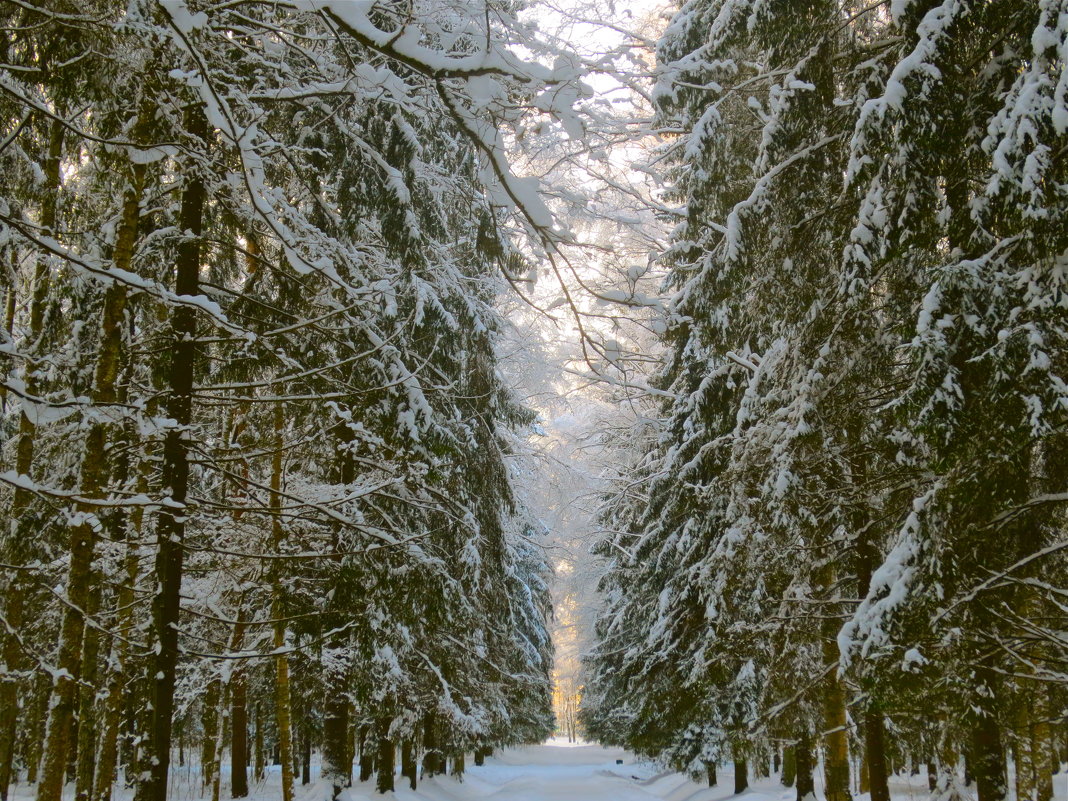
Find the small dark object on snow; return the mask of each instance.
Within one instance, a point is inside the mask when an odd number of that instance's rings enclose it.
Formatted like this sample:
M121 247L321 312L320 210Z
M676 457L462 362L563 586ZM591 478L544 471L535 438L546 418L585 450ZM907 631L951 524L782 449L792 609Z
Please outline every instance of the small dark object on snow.
M618 759L614 762L618 765L622 765L623 764L623 760L622 759Z

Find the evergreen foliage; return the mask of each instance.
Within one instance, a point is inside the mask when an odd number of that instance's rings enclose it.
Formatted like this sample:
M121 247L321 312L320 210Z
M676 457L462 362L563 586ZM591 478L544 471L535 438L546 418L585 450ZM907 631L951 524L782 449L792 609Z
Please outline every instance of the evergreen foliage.
M1049 798L1053 721L1063 715L1064 639L1058 632L1065 565L1062 454L1068 404L1064 382L1067 110L1065 92L1068 27L1060 4L1040 2L779 3L691 0L679 8L659 43L657 105L675 195L686 213L664 258L674 296L668 360L657 383L665 393L660 441L631 478L646 487L647 503L613 502L606 511L613 535L599 547L608 562L599 646L590 659L585 722L592 733L699 773L729 754L741 761L788 745L796 755L798 798L810 792L811 746L823 746L828 799L849 794L847 727L853 720L870 775L885 798L886 759L937 762L942 792L953 792L959 755L966 757L983 801L1001 799L1006 779L1003 746L1014 749L1018 797Z
M510 3L213 3L137 1L6 5L0 15L0 140L4 390L2 490L3 638L0 709L0 791L17 779L37 781L41 801L58 801L69 764L76 764L78 798L107 801L120 768L140 799L165 801L171 752L199 744L205 789L218 800L224 750L233 766L231 794L247 795L246 765L259 776L270 751L283 765L282 797L292 799L295 772L318 749L336 795L351 780L352 742L383 791L392 789L394 750L427 763L462 762L465 751L542 739L551 728L548 572L537 529L514 488L515 432L534 420L496 373L497 296L523 267L520 248L551 246L558 235L531 181L514 177L501 148L505 132L534 106L545 116L565 117L559 75L506 49L519 28Z

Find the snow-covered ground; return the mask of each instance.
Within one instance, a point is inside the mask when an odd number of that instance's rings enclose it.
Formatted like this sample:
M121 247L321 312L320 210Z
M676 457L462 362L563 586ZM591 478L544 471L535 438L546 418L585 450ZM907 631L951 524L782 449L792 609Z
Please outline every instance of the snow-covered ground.
M543 801L723 801L734 797L731 766L720 767L718 787L694 783L679 773L662 772L622 750L590 744L571 744L551 741L543 745L503 750L480 767L469 767L462 781L444 776L421 782L417 791L410 791L399 776L395 794L377 795L373 783L356 784L342 795L341 801ZM796 790L782 786L776 777L754 780L738 801L794 801ZM930 798L925 771L916 776L898 775L891 778L892 801L926 801ZM194 767L174 768L171 797L175 801L197 801L203 797ZM276 766L262 782L250 784L249 801L277 801L281 796ZM322 783L296 787L296 801L329 801L329 789ZM1055 801L1068 801L1068 774L1062 771L1054 777ZM17 786L13 801L32 801L34 787ZM116 794L118 801L129 801L128 791ZM869 801L867 794L854 796L855 801ZM817 795L822 798L822 789L817 774ZM73 793L69 785L64 798Z
M677 773L666 773L622 750L587 744L552 743L501 751L482 767L470 767L461 783L445 776L421 783L417 792L399 788L393 796L378 796L370 785L355 785L342 801L372 801L385 798L400 801L637 801L723 801L734 798L732 768L728 765L721 767L716 788L696 783ZM776 777L751 780L750 788L739 797L739 801L794 801L797 790L784 787ZM898 775L891 778L891 790L894 801L927 801L929 797L926 771L914 776ZM1055 777L1055 801L1068 801L1067 776L1062 772ZM305 787L306 794L297 801L325 801L322 797L310 795ZM854 795L855 801L868 801L869 795ZM822 787L817 775L817 795L822 799Z

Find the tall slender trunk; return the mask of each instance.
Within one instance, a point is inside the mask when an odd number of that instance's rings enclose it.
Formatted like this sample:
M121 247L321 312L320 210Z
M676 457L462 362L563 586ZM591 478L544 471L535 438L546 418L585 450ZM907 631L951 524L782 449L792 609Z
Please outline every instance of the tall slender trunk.
M115 636L112 640L112 650L108 665L107 695L104 707L103 725L93 797L94 801L110 801L112 788L116 775L119 753L119 738L127 686L130 658L128 641L134 626L135 587L140 567L137 540L143 524L143 508L135 508L127 520L121 518L115 523L116 535L126 539L124 579L116 594ZM116 462L116 482L125 483L129 472L129 459L124 457ZM137 491L144 493L148 491L148 463L146 459L141 467ZM134 437L129 425L124 443L128 448Z
M265 775L266 759L264 747L263 716L263 705L258 699L253 707L254 721L253 775L254 781L262 781Z
M734 769L734 793L739 794L745 791L748 787L748 765L746 759L735 756L733 761Z
M345 675L342 669L335 667L328 667L327 679L328 691L325 701L324 710L321 767L321 778L332 785L332 798L336 799L345 788L351 767L351 757L348 746L349 714L349 705L347 697L344 693Z
M66 587L66 604L63 613L53 686L46 745L37 797L39 801L59 801L74 740L74 727L79 698L79 684L82 674L82 649L86 617L89 613L96 529L100 524L93 505L80 502L75 522L70 527L68 553L69 563ZM125 291L116 294L114 285L106 292L102 324L102 336L97 360L92 398L94 405L114 404L120 360L122 316L125 302ZM91 426L84 450L80 491L83 497L94 499L101 497L108 478L106 459L107 428L99 421Z
M18 693L18 673L26 668L18 637L24 621L26 597L28 591L26 571L16 570L14 578L5 593L5 615L7 627L0 632L3 642L3 659L8 676L0 685L0 800L7 801L13 770L14 750L19 712ZM58 199L60 187L60 169L65 129L58 118L51 125L48 152L43 165L44 180L41 205L41 226L45 235L52 235L56 226ZM19 485L14 489L7 519L11 528L4 560L13 566L25 563L27 556L26 543L36 540L21 529L32 498L31 491ZM32 355L37 352L43 331L45 308L49 284L49 264L41 257L36 263L30 309L28 352ZM37 426L27 413L25 402L20 413L15 468L18 475L29 476L32 470ZM36 362L30 361L25 371L24 387L27 395L36 396L39 392ZM14 294L9 293L8 303L13 304Z
M231 798L243 798L249 795L248 778L248 749L247 688L244 668L239 668L232 677L231 695Z
M401 761L401 770L402 776L406 777L409 781L409 786L412 791L417 790L418 772L417 763L413 739L409 736L404 739L402 744ZM477 752L476 759L476 764L481 764L478 757L483 753L481 749Z
M971 716L973 767L977 791L978 801L1004 801L1007 789L1006 766L999 721L996 716L997 708L997 693L1000 680L990 664L994 660L990 655L980 659Z
M718 785L717 766L714 761L705 761L704 763L708 787L714 787Z
M284 619L285 615L284 592L281 579L281 559L275 559L272 563L272 609L276 672L275 681L275 701L282 780L282 801L293 801L293 771L291 709L291 701L288 654L284 653L286 626ZM281 517L284 431L284 410L281 403L276 403L274 409L274 451L272 461L270 499L272 514L272 553L280 554L285 535Z
M826 680L823 699L824 705L824 724L826 731L824 742L825 794L828 801L848 801L851 797L849 787L850 774L844 684L835 674ZM830 655L825 654L825 659Z
M177 306L172 313L172 341L167 412L176 425L166 433L163 445L162 486L172 504L162 508L158 518L155 575L158 586L153 602L153 631L155 654L152 663L151 719L145 752L145 763L149 778L138 783L136 801L167 801L180 616L180 597L189 475L188 428L192 421L192 395L196 349L196 312L190 306ZM206 195L204 182L196 173L188 174L182 194L178 228L189 235L179 246L176 261L175 294L189 296L198 295L203 214ZM207 135L207 123L200 107L190 107L185 114L187 128L194 138L204 140Z
M216 726L211 735L214 739L214 755L211 788L211 801L220 801L221 795L222 772L221 768L224 746L229 730L230 715L229 706L231 685L228 671L221 683L221 689L219 701L219 713L217 717Z
M321 778L332 785L332 797L336 798L351 781L352 753L348 745L349 729L349 675L343 655L345 648L344 634L334 634L329 641L326 649L336 656L326 667L327 692L324 707L324 715ZM355 463L347 446L353 439L352 430L342 421L334 429L338 445L338 481L343 485L349 485L355 478ZM343 623L340 609L331 608L323 623L331 630L340 631ZM333 546L334 553L342 551L335 528ZM340 575L341 557L336 555L333 560Z
M455 753L452 758L452 766L451 775L461 780L466 770L466 753L462 750Z
M29 714L24 721L28 734L25 738L25 757L27 773L26 780L27 784L36 784L38 779L42 748L47 721L48 710L47 706L50 695L50 677L46 673L38 671L35 677L29 707Z
M375 749L373 745L370 741L373 733L368 726L361 726L359 736L359 762L360 768L359 781L366 782L373 776L375 768Z
M97 516L97 507L90 503L78 503L78 512L70 529L69 558L65 607L62 622L44 762L37 801L60 801L64 774L72 744L73 719L78 705L78 683L83 674L82 655L89 601L92 594L93 562L98 528L102 525ZM113 405L117 400L117 387L122 350L122 328L127 296L123 286L114 283L106 292L102 317L101 342L97 360L92 401L97 406ZM81 496L87 499L102 499L109 477L108 461L108 426L102 422L94 422L87 435L81 471ZM120 236L127 239L122 245L131 249L136 232L137 200L135 196L129 218L125 213ZM79 789L87 796L92 785L91 777L84 777ZM95 731L90 731L87 746L94 745Z
M823 682L822 700L823 704L823 743L826 801L847 801L851 798L849 785L850 775L845 686L836 669L829 671ZM840 621L829 615L821 624L821 647L824 664L836 666L839 660L837 633ZM821 589L832 592L836 579L836 572L833 566L829 563L820 569L818 581Z
M1053 775L1056 769L1049 759L1050 753L1054 750L1048 689L1042 685L1034 688L1032 707L1032 720L1031 743L1035 776L1035 801L1050 801L1053 796Z
M885 722L881 711L875 701L868 697L864 702L861 713L862 717L864 746L861 793L870 792L871 801L890 801L886 760ZM857 581L858 593L862 599L870 592L872 574L876 556L874 544L872 540L870 516L866 508L855 524L859 533L856 545L857 559ZM862 482L866 479L866 471L862 471L857 478Z
M79 689L78 708L78 727L76 782L75 801L90 801L93 790L96 766L98 724L96 696L100 642L100 630L96 627L90 627L85 633L83 640L82 663L82 684ZM87 612L91 618L98 614L101 594L101 578L99 573L94 573Z
M219 723L219 707L221 700L222 680L217 674L208 683L202 702L201 724L203 733L200 758L201 770L201 789L206 791L213 787L216 773L218 769L217 758L217 731Z
M793 749L794 754L796 789L796 801L805 801L806 798L815 798L814 789L812 746L811 737L807 728L803 726L800 731L798 739Z
M230 678L231 711L230 715L231 737L231 798L243 798L249 795L247 766L248 758L247 705L247 688L244 664L239 661ZM242 648L245 628L245 613L243 604L239 611L231 643L231 651L238 651Z
M311 739L311 735L307 725L304 726L302 734L302 759L301 782L305 786L311 783L311 758L312 754Z
M390 738L389 731L391 719L387 717L381 717L376 723L374 731L374 738L377 754L376 763L377 773L376 788L379 793L393 792L394 788L395 758L395 742Z
M13 339L14 321L16 306L16 289L13 283L5 288L5 298L4 305L3 328L9 342ZM7 388L5 383L0 389L0 413L6 413L7 403ZM11 248L11 275L15 276L17 271L18 253L16 249ZM13 365L15 360L13 356L7 356L0 364Z
M432 777L442 772L441 766L442 756L437 738L436 723L434 713L427 713L424 717L422 726L423 734L423 777Z

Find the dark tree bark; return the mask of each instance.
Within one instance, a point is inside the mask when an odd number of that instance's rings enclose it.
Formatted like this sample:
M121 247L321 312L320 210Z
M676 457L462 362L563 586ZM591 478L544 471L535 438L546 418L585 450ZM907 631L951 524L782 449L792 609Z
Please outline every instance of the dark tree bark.
M802 801L810 797L814 798L813 762L811 738L807 728L802 728L797 741L793 749L794 754L796 789L796 795L797 801Z
M253 708L254 717L253 732L254 732L253 761L254 768L253 773L253 777L254 781L260 781L264 778L266 762L264 743L264 738L262 718L263 716L262 703L257 700Z
M890 801L885 749L885 722L881 711L870 697L863 708L864 763L867 780L866 790L870 793L871 801ZM861 506L853 516L853 526L858 533L855 547L856 557L856 576L858 596L864 599L870 591L873 567L878 559L870 510L867 506ZM855 468L855 482L863 484L867 481L868 471L862 456L861 461ZM861 434L857 430L853 435L859 443Z
M1004 801L1007 788L1007 777L1000 725L990 710L980 708L972 724L972 752L974 756L973 768L977 789L978 801Z
M704 764L708 786L711 787L717 786L718 780L716 763L711 761L705 761Z
M413 791L417 789L417 778L418 770L413 739L407 738L403 741L402 748L402 775L408 778L409 782L409 786Z
M0 683L0 799L7 801L9 786L13 778L13 765L19 708L18 698L19 682L11 677ZM22 571L15 570L16 577L5 593L5 617L7 625L2 633L4 663L10 673L26 668L24 653L15 632L20 631L24 620L26 598L29 588ZM51 125L48 151L41 166L45 178L41 203L41 223L44 233L52 235L56 225L61 176L60 167L66 129L58 118ZM8 552L0 555L6 562L16 565L24 564L27 557L26 543L33 541L23 529L30 517L27 513L33 495L29 489L19 486L14 489L7 519L16 529L8 539ZM36 263L30 309L29 337L35 348L44 326L45 308L50 282L50 268L47 260L40 258ZM33 463L37 428L24 411L19 416L19 431L16 449L15 471L20 475L30 476ZM39 393L36 363L31 362L26 369L25 386L27 394L33 396ZM72 684L63 680L57 677L59 683ZM36 774L36 759L32 770Z
M360 767L359 782L365 782L371 779L375 771L375 764L376 752L375 745L370 741L372 733L367 726L360 728L359 735L359 763Z
M196 350L196 311L185 305L173 309L169 373L169 394L166 414L177 424L167 432L163 443L162 488L176 506L162 506L157 522L157 550L154 570L157 588L153 603L153 632L156 649L152 660L151 719L147 737L144 762L149 779L138 784L136 801L167 801L180 617L180 597L189 483L188 428L192 420L192 396ZM190 168L182 194L178 228L190 235L179 245L175 267L175 290L177 295L194 296L199 294L201 242L206 191L203 179ZM206 140L207 122L202 110L197 106L186 110L187 131L196 139Z
M433 713L428 713L424 716L423 725L423 771L424 777L431 777L445 772L445 757L440 749L437 737L436 724Z
M311 774L310 770L312 749L310 733L306 725L303 732L302 749L302 760L301 781L302 785L307 785L311 783Z
M96 694L100 640L99 628L91 627L84 633L81 663L83 684L79 687L78 710L79 724L77 746L76 788L75 801L90 801L93 791L96 767L97 741L98 728ZM93 575L87 612L90 617L96 616L99 611L102 579L98 573Z
M377 771L376 790L380 793L392 792L394 788L395 760L395 744L389 736L389 726L391 722L389 718L381 718L376 725L375 740L377 754L375 762Z
M240 661L229 679L230 705L229 721L231 740L231 798L246 798L249 792L248 781L248 723L247 680L244 666ZM245 604L241 601L230 645L232 651L239 651L243 646L246 623L246 615Z
M739 794L745 791L748 787L748 765L746 760L734 757L734 793Z
M243 668L236 670L231 681L231 798L243 798L249 795L248 776L248 722L246 677Z
M351 757L348 744L349 716L349 702L342 692L343 676L330 675L329 690L325 701L323 733L322 778L332 784L332 798L337 798L345 787L351 770Z

